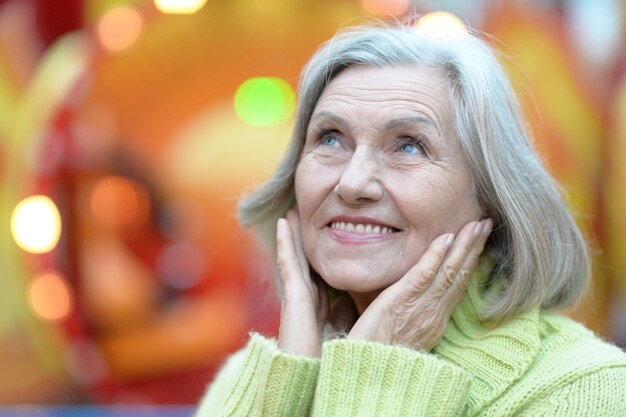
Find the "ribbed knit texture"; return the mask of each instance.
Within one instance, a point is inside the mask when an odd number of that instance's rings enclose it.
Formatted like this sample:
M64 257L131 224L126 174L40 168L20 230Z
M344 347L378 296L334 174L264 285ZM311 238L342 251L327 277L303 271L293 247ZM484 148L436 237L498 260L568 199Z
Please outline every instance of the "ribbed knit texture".
M403 347L346 339L324 342L321 360L298 357L281 352L274 341L253 334L247 348L231 357L206 394L197 412L196 417L233 416L312 416L316 417L397 416L472 416L491 417L524 416L626 417L626 354L616 347L598 339L588 330L568 318L544 311L532 310L498 327L490 328L478 320L485 302L483 283L488 270L484 261L472 278L465 297L451 318L443 338L430 354Z
M210 391L215 389L216 393L228 393L222 398L208 398L197 412L197 416L251 416L307 416L310 409L319 368L319 359L297 357L278 351L275 341L266 339L259 335L253 333L247 347L245 355L239 355L235 366L231 363L227 364L224 371L229 370L223 379L225 385L214 384Z
M399 346L386 346L375 343L359 341L336 340L324 344L321 369L315 396L313 416L457 416L463 409L471 376L461 369L434 356Z

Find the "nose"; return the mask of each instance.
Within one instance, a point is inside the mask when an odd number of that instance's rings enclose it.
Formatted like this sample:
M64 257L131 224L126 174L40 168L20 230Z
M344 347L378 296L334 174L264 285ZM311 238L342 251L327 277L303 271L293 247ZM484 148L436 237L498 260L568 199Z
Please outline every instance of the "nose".
M362 147L357 147L347 163L336 187L335 191L342 200L349 204L356 205L361 205L381 200L383 193L383 188L378 178L379 166L373 151L370 147Z

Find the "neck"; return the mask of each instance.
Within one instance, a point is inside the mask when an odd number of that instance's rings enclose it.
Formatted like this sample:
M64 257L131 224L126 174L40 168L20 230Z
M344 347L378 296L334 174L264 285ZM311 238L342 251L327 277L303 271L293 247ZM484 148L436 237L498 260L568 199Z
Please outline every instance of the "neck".
M356 307L359 317L371 303L382 291L373 291L371 292L360 293L354 292L348 292L353 301Z

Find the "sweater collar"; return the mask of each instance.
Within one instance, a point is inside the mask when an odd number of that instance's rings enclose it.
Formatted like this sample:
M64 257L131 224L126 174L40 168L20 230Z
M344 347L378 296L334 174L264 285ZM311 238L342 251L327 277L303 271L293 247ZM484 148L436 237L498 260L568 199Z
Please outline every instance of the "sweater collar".
M496 289L486 287L489 275L493 267L493 260L483 255L480 265L474 273L471 279L465 296L451 317L443 337L433 352L439 356L463 368L473 376L468 399L468 415L474 415L486 405L496 399L513 383L524 375L539 353L540 345L539 308L534 308L496 327L485 324L479 318L486 304L486 294Z

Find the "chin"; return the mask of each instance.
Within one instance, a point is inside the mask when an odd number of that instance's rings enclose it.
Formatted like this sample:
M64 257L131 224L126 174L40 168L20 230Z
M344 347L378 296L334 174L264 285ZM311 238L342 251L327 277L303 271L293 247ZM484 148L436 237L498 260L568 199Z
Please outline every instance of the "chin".
M366 293L379 291L383 290L397 281L398 280L388 276L376 276L370 272L366 272L361 274L349 273L343 273L338 271L333 273L322 273L320 275L328 285L336 289L353 293Z

